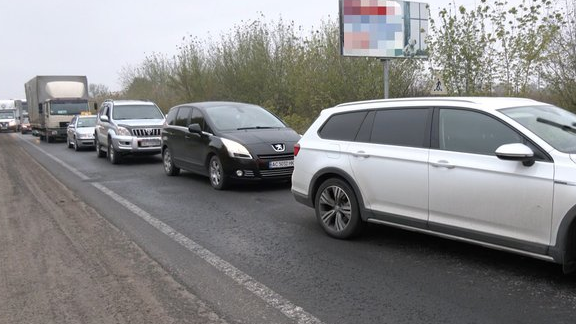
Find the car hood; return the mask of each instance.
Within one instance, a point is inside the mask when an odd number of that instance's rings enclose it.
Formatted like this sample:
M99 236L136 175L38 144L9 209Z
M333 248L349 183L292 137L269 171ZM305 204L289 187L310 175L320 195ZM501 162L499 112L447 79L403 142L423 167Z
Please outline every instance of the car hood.
M244 145L264 144L287 143L295 143L300 139L300 135L290 128L285 128L283 129L256 129L233 131L222 133L222 137L232 140Z
M76 128L76 133L81 134L94 134L95 130L95 127L79 127L81 128Z
M128 120L116 120L116 123L121 126L137 127L140 126L156 126L161 127L164 123L164 119L132 119Z
M573 162L576 163L576 154L570 154L570 157Z

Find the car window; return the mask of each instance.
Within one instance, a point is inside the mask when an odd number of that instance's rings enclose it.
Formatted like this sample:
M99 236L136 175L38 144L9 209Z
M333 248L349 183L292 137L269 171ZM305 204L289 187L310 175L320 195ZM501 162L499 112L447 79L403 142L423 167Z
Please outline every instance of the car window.
M194 108L191 115L190 124L199 124L202 130L210 132L210 130L206 128L204 115L199 109L195 108Z
M162 113L159 108L155 105L145 104L140 105L134 104L136 105L116 105L113 110L112 114L113 120L139 119L163 119L164 117Z
M481 113L463 110L451 109L441 109L439 116L439 149L444 150L467 153L490 155L494 155L497 148L502 145L513 143L524 143L523 138L516 132L502 122L490 116Z
M192 108L190 107L180 107L178 110L175 121L175 126L188 127L190 124L190 116Z
M106 104L102 104L102 105L99 111L99 116L102 116L106 115L106 116L108 115L107 111L108 106Z
M411 147L429 147L427 141L429 132L428 129L428 122L431 109L427 108L413 108L409 109L387 109L378 111L375 117L371 137L371 142L380 144L406 146Z
M94 127L96 123L96 118L94 117L90 117L86 118L78 118L77 125L77 127L81 128L84 127Z
M502 109L501 112L512 118L537 135L556 149L562 152L572 154L576 154L576 114L567 111L558 107L546 105L540 106L530 106Z
M175 125L175 121L177 112L178 112L179 108L172 108L168 113L166 117L166 124L169 125Z
M350 141L354 141L362 123L367 115L367 111L356 112L339 114L334 115L329 118L319 131L318 133L321 138L335 140Z

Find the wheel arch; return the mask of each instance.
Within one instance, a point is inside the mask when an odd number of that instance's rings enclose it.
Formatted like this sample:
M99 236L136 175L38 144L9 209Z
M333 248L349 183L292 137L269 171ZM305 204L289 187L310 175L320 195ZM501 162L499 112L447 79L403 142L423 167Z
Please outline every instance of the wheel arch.
M353 177L345 171L341 169L331 167L329 168L322 169L315 174L312 179L311 184L309 188L309 192L308 196L311 202L313 208L315 208L316 198L317 192L322 183L329 179L333 178L337 178L342 180L346 182L354 191L358 203L361 216L364 221L366 220L366 208L364 204L364 200L361 191Z
M550 253L554 260L562 264L565 273L576 272L576 204L567 212L559 226L557 235L556 244L555 246L551 248Z

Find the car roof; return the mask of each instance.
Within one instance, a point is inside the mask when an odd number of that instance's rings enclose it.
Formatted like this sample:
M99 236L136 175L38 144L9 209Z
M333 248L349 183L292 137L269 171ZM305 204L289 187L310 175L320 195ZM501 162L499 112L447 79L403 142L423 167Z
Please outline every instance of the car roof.
M323 109L327 112L339 112L355 110L382 108L414 107L431 106L454 107L465 107L488 111L493 111L505 108L540 105L548 105L531 99L522 98L504 97L419 97L417 98L410 98L388 99L361 101L344 103L331 108Z
M109 101L114 103L114 105L155 105L155 103L151 101L141 100L128 100L122 99L124 100L109 100Z
M257 106L259 105L253 104L240 102L222 101L207 101L205 102L195 102L178 105L177 107L184 106L192 106L205 109L208 109L216 107L229 106Z

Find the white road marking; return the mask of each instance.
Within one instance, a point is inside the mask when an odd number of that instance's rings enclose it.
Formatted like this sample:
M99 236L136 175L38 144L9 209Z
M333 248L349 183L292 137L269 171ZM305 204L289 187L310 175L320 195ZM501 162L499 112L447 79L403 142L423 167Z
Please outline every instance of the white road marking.
M274 291L224 260L153 216L100 183L93 182L93 186L126 208L158 230L169 237L176 242L208 263L243 287L257 296L269 305L278 310L286 316L300 324L323 324L323 322L306 311L302 308L294 304ZM89 180L90 178L78 170L36 145L34 145L28 141L25 141L83 180Z

